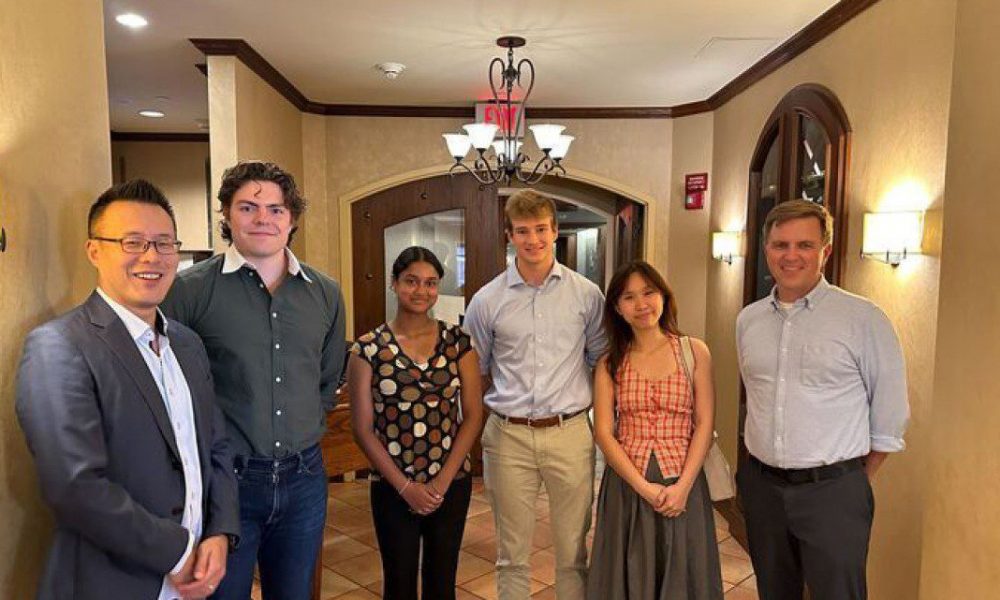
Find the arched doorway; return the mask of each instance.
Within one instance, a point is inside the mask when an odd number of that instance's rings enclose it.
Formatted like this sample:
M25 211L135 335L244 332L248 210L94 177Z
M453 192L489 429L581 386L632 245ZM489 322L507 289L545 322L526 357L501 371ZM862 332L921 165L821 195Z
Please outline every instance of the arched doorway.
M447 321L460 322L467 304L478 289L503 270L507 263L507 246L503 228L503 203L516 189L481 185L468 175L443 175L413 181L372 194L351 204L353 275L354 332L358 334L370 329L394 315L393 301L387 294L391 264L398 252L409 245L423 245L434 250L445 265L447 273L440 289L436 316ZM588 277L602 287L616 266L643 255L644 206L636 201L586 183L552 177L534 188L555 198L561 232L556 249L560 261Z

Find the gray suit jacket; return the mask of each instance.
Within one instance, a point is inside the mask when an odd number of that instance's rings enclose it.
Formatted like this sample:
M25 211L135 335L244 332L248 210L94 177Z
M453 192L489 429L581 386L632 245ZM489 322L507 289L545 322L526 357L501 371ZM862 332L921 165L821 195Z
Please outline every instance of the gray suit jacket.
M189 533L180 525L185 495L183 473L173 431L159 390L125 325L96 291L84 304L34 330L27 338L18 374L16 411L37 466L43 498L55 513L56 531L37 597L46 600L79 600L119 598L156 600L164 575L173 568L186 548ZM170 343L190 388L203 480L204 537L219 534L239 535L239 512L232 458L221 412L216 406L208 359L200 339L193 332L175 321L168 321Z

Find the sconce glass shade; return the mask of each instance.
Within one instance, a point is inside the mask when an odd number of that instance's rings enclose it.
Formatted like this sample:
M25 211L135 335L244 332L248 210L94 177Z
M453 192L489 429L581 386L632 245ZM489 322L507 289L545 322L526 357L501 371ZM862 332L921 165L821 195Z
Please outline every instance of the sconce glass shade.
M712 255L714 259L726 262L731 264L734 257L741 256L740 239L740 232L713 232L712 237Z
M468 152L471 146L471 142L468 136L463 134L442 134L446 142L449 151L451 155L458 160L464 158Z
M498 125L490 123L474 123L462 126L467 133L473 147L479 150L485 150L489 148L493 140L498 129Z
M529 127L533 134L538 147L543 150L552 150L559 142L559 138L566 126L551 124L537 124Z
M554 159L558 159L560 160L565 157L573 140L575 139L574 136L566 135L560 135L557 141L550 152L550 156Z
M862 255L896 266L909 255L921 254L924 225L924 212L920 211L905 212L869 213L864 214Z

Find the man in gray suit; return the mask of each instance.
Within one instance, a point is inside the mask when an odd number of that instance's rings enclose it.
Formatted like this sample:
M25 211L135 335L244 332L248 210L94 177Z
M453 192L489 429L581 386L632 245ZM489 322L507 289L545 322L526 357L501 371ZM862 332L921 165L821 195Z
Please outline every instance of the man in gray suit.
M37 598L51 600L126 598L130 600L169 600L207 597L217 587L225 572L227 551L239 532L237 489L222 413L216 408L208 360L200 339L186 327L165 318L157 308L175 278L179 246L172 209L163 194L148 182L137 180L110 188L90 208L86 254L98 273L98 288L82 305L34 330L28 337L18 375L16 410L37 466L43 497L55 514L56 532Z

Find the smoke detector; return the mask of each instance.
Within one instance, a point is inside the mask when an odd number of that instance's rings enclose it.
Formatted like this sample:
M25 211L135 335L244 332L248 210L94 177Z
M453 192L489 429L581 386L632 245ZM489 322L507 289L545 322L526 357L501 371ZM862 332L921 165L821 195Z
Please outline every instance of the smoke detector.
M405 64L394 62L384 62L374 66L374 68L383 74L388 80L395 80L406 68Z

